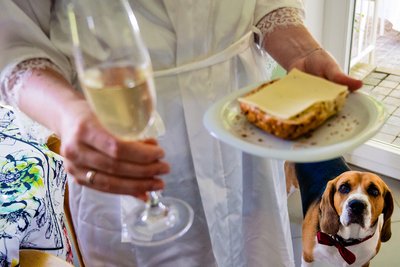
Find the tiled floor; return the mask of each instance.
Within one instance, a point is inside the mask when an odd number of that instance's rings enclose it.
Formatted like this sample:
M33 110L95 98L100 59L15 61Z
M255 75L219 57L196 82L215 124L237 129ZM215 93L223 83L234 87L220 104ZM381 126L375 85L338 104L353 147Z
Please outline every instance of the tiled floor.
M375 61L373 65L367 63L366 59L361 63L354 66L350 72L350 75L363 79L364 86L361 90L368 92L384 103L390 116L387 122L378 134L374 138L399 148L400 154L400 32L395 31L391 28L391 24L386 21L384 35L377 37L376 48L374 54Z
M400 76L394 71L389 72L389 70L381 70L378 68L363 79L364 85L362 90L372 95L376 98L384 103L387 110L390 115L387 121L378 134L374 138L399 147L400 150Z
M386 177L383 178L392 191L395 203L395 207L392 219L392 238L387 242L382 244L381 248L378 254L371 262L370 267L395 267L400 266L400 258L399 254L400 240L400 181ZM290 196L288 200L289 214L291 223L292 237L296 263L296 267L301 266L301 235L302 213L300 195L298 191ZM318 263L315 263L314 267L331 267L330 265ZM356 169L356 167L351 167Z

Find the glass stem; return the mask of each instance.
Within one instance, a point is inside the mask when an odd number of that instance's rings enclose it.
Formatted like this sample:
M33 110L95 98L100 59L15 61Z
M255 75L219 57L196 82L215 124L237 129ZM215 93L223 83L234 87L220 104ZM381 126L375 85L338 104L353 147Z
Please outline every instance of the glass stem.
M146 203L147 207L146 211L145 211L147 219L154 218L152 219L156 219L159 217L165 217L168 212L168 207L164 205L161 201L161 192L159 191L151 191L146 194L148 198Z

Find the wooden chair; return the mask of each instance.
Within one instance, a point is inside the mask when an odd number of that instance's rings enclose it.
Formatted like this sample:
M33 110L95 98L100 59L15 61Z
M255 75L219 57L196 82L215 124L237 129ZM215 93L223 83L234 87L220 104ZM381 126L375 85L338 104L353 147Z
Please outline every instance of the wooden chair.
M69 195L68 184L66 184L65 192L64 197L64 211L67 222L70 232L70 236L77 255L73 255L78 258L78 261L80 265L80 267L85 267L85 266L82 255L80 251L78 241L75 230L73 224L72 217L69 204ZM60 150L61 142L60 140L57 136L54 135L50 136L47 142L47 146L48 146L50 150L58 154L60 154Z
M73 225L71 213L69 205L69 200L68 202L69 197L68 184L67 184L65 189L64 202L64 211L67 222L70 232L70 236L74 247L76 252L76 256L78 260L80 267L85 267L85 266L81 252L79 246L78 241L75 230Z
M20 267L74 267L74 266L67 262L49 253L37 250L33 250L23 249L21 250L20 251Z

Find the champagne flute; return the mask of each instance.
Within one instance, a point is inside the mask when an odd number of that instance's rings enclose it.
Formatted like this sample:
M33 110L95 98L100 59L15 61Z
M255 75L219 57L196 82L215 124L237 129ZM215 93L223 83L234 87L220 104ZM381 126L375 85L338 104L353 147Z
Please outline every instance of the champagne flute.
M150 58L146 47L141 37L138 25L133 12L127 0L102 1L90 0L76 1L68 6L68 16L73 44L74 58L80 83L86 97L91 107L103 126L115 135L121 138L131 140L139 140L147 137L154 124L157 114L155 110L156 104L156 96ZM135 221L127 223L125 231L129 232L131 242L138 245L145 246L159 245L173 240L184 234L190 227L193 221L194 214L192 208L185 202L179 199L168 197L162 197L160 191L152 191L147 193L149 199L135 210Z

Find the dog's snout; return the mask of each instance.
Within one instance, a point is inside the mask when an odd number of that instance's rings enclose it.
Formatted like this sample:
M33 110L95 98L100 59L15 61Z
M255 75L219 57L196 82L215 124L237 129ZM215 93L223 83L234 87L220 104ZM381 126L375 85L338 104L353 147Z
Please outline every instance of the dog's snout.
M348 203L348 206L353 214L359 214L363 213L363 212L366 207L366 203L360 200L354 199Z

